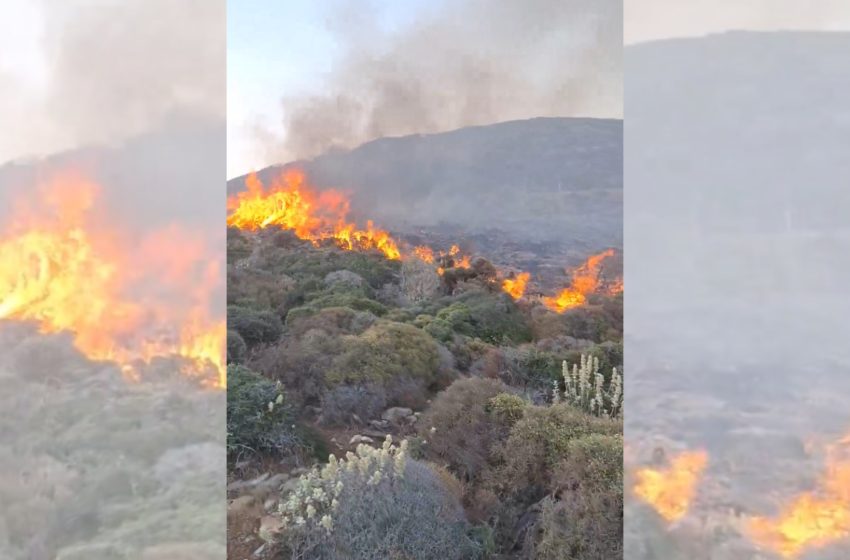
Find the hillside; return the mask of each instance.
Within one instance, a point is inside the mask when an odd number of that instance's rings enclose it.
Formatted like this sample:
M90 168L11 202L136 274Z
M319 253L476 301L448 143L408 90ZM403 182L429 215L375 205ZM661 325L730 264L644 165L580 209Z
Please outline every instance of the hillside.
M576 559L610 558L621 551L622 529L622 252L615 248L620 239L619 122L540 119L424 136L378 140L353 151L263 171L242 190L244 178L231 183L228 210L228 341L229 556L265 558L391 558L465 560L559 560L566 549L577 550ZM553 205L546 214L521 201Z
M848 392L846 329L850 242L847 147L850 143L850 114L844 93L850 85L850 33L734 32L700 38L659 41L626 48L625 234L629 292L626 304L626 352L629 364L626 423L628 479L625 532L628 560L703 558L746 560L785 558L820 560L849 557L846 532L830 531L829 520L848 516L846 496L829 476L848 467L847 406L842 396ZM678 493L679 512L664 511L659 498L652 507L637 498L637 480L648 472L660 476L660 495L669 500Z
M461 129L444 133L378 139L349 151L332 151L312 160L271 167L257 172L261 180L268 182L281 172L281 168L297 165L305 170L315 184L321 187L334 187L352 193L352 208L356 214L367 215L391 229L401 226L432 226L441 222L463 225L472 229L497 228L529 241L567 240L571 243L582 243L595 247L622 246L622 120L564 118L538 118ZM244 189L244 176L228 181L228 194Z

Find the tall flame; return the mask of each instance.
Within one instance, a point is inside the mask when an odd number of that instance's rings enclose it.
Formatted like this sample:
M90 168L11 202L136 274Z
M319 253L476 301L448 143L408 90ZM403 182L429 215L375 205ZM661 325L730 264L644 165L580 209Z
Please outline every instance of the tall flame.
M365 229L358 229L356 225L347 221L350 205L348 200L342 193L332 190L318 192L308 185L304 173L296 168L284 172L267 190L255 174L251 174L246 181L247 190L228 198L227 205L228 211L227 226L248 230L257 230L269 226L275 226L292 231L300 238L317 244L321 241L332 239L342 248L347 250L364 249L378 249L389 259L399 259L401 255L397 244L386 231L376 228L370 220Z
M530 278L530 274L527 272L521 272L514 278L508 278L503 281L502 286L503 291L511 296L515 300L520 299L524 294L528 282Z
M225 374L224 359L225 322L211 319L208 312L208 296L218 280L218 265L203 253L202 241L187 234L175 226L152 234L128 251L116 242L121 232L101 230L89 222L98 194L98 186L86 179L69 175L56 180L40 192L36 202L24 197L18 199L11 217L0 232L0 319L34 321L44 333L73 332L75 346L90 359L116 361L130 379L137 377L136 362L149 362L156 357L179 356L185 360L184 371L208 386L223 387ZM130 297L127 292L138 292L138 297ZM190 299L189 309L181 302ZM185 298L193 292L197 298Z
M668 467L663 469L643 468L636 472L637 481L634 490L635 494L653 507L667 522L673 522L683 517L687 512L696 494L696 489L708 461L708 454L702 450L684 452L677 455L671 459Z
M798 495L783 508L776 517L754 517L748 521L747 530L753 541L762 547L773 551L785 558L795 558L807 549L820 547L850 537L850 448L850 434L827 450L827 461L826 468L815 490Z
M550 309L559 313L581 305L585 303L589 295L599 290L600 284L599 274L602 262L606 259L615 255L614 249L609 249L601 253L591 256L580 266L573 270L571 285L561 291L557 295L543 298L543 304ZM617 290L622 291L622 283L618 280L608 292L615 294Z

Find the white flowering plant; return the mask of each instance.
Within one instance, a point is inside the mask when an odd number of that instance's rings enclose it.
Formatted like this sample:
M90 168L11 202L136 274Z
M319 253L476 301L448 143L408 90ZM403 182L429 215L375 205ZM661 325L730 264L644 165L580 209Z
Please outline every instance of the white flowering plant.
M406 439L395 446L390 435L379 449L362 444L339 460L332 454L327 463L301 476L294 490L283 496L279 509L282 523L281 542L292 559L337 560L375 560L400 557L418 560L441 558L448 560L471 560L481 557L478 544L469 536L469 528L458 500L443 484L439 476L428 464L410 458Z

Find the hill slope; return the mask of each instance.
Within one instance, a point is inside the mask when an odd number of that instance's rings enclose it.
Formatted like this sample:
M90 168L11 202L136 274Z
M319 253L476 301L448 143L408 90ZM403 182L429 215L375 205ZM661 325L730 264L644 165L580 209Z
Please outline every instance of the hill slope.
M311 160L270 167L259 171L258 176L266 183L288 166L297 165L303 168L314 183L321 187L334 187L353 193L353 210L391 228L400 225L433 225L442 221L476 228L485 227L507 230L529 239L571 239L601 246L621 246L622 239L622 120L563 118L538 118L461 129L445 133L377 139L350 151L332 151ZM237 192L243 188L244 176L228 181L228 193Z

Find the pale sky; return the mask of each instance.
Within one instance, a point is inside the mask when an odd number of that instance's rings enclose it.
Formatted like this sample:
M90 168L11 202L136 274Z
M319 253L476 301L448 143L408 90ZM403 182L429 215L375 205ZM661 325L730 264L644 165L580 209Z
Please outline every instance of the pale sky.
M258 125L282 135L283 106L280 99L285 95L307 93L321 88L324 79L342 53L333 30L345 25L345 15L339 9L345 2L333 0L298 0L282 2L278 0L248 0L236 2L232 0L228 3L227 23L228 109L228 178L280 161L269 161L259 145L257 129ZM381 28L398 30L409 24L425 9L431 9L442 2L423 0L372 0L359 2L381 21Z
M850 30L850 3L846 0L624 0L624 40L626 44L676 37L691 37L732 30Z

